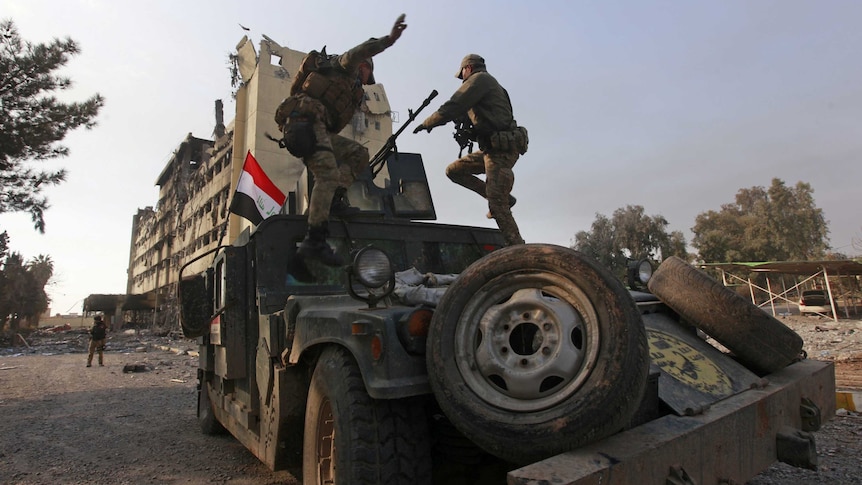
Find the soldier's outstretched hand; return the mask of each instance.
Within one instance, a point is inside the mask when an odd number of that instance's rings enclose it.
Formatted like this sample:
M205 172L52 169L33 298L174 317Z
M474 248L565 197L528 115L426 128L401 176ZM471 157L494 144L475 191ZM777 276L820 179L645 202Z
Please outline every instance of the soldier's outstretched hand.
M405 20L405 14L401 14L397 19L390 33L390 38L393 43L400 37L402 33L407 27Z
M421 124L415 128L413 132L415 134L419 133L420 131L425 130L430 133L431 129L432 128L427 127L423 124Z

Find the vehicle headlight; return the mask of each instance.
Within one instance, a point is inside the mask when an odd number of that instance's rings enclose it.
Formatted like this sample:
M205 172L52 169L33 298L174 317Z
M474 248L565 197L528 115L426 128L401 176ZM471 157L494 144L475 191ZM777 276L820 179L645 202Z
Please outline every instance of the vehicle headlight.
M644 288L652 277L653 271L652 265L647 258L635 261L629 261L628 266L627 276L629 287L633 289Z
M391 262L386 253L379 249L372 247L366 247L357 252L354 258L352 271L357 281L364 286L368 288L374 289L381 288L394 278L394 270Z

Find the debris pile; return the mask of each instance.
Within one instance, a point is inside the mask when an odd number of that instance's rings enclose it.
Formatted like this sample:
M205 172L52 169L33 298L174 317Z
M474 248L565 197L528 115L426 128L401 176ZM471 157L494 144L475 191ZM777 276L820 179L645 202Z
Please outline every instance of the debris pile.
M89 335L87 328L72 328L66 324L60 326L20 332L6 332L0 336L0 356L7 356L31 354L48 355L79 353L88 353ZM129 329L118 331L108 331L105 353L144 353L154 349L175 351L184 355L197 349L196 341L180 337L176 338L170 334L163 336L156 335L146 329L142 330Z

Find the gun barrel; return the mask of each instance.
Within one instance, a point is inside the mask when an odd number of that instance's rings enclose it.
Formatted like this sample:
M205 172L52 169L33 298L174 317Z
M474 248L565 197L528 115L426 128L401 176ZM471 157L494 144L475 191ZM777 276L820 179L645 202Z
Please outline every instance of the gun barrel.
M427 107L431 100L435 98L438 94L437 90L433 90L429 95L418 108L414 111L410 111L410 115L408 119L400 129L394 134L390 138L394 140L413 120L415 120L416 116L420 112L426 107Z
M438 90L433 90L429 95L415 111L410 110L410 115L401 128L389 137L384 145L372 158L369 165L374 176L380 171L379 170L375 171L375 168L385 162L388 157L390 152L396 149L395 142L396 139L416 117L438 94Z

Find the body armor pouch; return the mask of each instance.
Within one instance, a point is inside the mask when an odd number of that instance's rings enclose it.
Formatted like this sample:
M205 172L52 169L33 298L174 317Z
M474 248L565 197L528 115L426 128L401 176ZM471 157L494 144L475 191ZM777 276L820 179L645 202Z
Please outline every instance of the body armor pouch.
M529 141L527 129L519 125L514 132L516 148L521 156L526 153L528 149L528 145Z
M300 101L296 96L290 96L282 101L277 108L275 114L274 119L280 131L284 131L285 126L289 118L299 115Z
M283 135L280 145L287 149L293 156L302 159L314 152L317 141L313 129L313 123L317 116L313 105L314 101L302 95L294 95L283 100L275 111L275 121Z
M315 50L310 51L302 60L298 71L291 85L290 94L295 95L302 91L302 87L307 77L310 73L322 70L325 71L332 68L332 57L326 53L326 45L319 52Z
M295 157L302 159L314 153L317 141L314 132L312 122L306 118L290 118L284 126L283 133L283 143L286 149Z
M487 143L481 143L481 145L487 145L491 150L510 153L517 152L522 155L527 152L528 144L528 134L526 128L519 126L512 130L494 132L487 136Z
M325 45L320 52L314 50L308 53L302 61L299 69L292 83L290 92L292 96L302 93L321 102L326 109L324 119L328 132L339 133L352 119L356 108L361 102L364 96L364 91L361 85L356 84L356 79L333 61L336 56L327 55Z
M328 131L335 133L340 132L351 120L357 107L364 96L364 91L361 86L353 87L352 82L348 77L330 71L328 75L322 72L313 72L308 75L302 86L302 92L311 97L320 101L326 108L326 117L325 121Z

